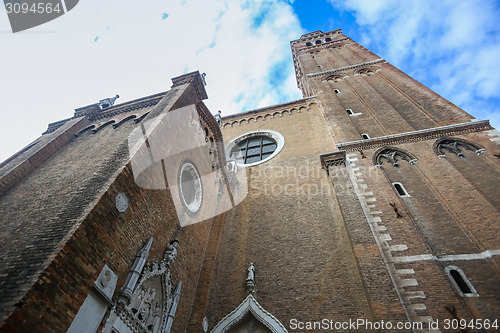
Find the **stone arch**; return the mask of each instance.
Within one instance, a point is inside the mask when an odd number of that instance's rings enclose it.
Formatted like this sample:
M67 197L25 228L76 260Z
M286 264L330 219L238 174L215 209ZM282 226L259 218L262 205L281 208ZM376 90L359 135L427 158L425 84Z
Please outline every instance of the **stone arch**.
M435 153L439 156L445 156L445 153L453 153L459 157L464 158L463 149L470 150L475 152L478 154L484 153L485 149L477 144L464 139L449 137L444 137L437 140L433 145L433 149Z
M96 133L102 129L107 126L115 123L115 120L111 120L103 124L98 127L93 129L92 132L93 133L95 134Z
M398 167L400 162L400 161L404 160L413 165L417 162L417 158L412 154L404 150L392 147L384 147L375 152L373 158L373 162L375 166L381 166L383 162L391 163L394 167Z
M264 119L262 115L261 117L260 115L256 117L255 122L259 120L259 119L262 120Z
M75 134L74 136L77 137L82 134L90 130L95 128L97 126L95 125L91 125L87 127Z
M113 126L113 128L117 128L118 127L129 120L134 119L138 116L134 115L130 115L132 116L129 116L121 120L117 123L116 122Z
M241 304L234 310L217 323L217 325L212 329L211 333L220 333L227 332L236 325L249 314L253 315L253 317L268 328L272 333L286 333L287 331L283 324L275 317L263 308L250 293Z
M298 113L305 112L303 111L307 111L307 108L303 106L299 108Z
M239 121L239 125L241 125L243 123L248 122L244 119L243 119Z
M344 76L340 74L331 74L333 75L328 75L323 78L323 81L332 81L336 83L339 82L341 82Z
M273 118L278 115L279 117L281 115L280 112L274 112L272 115Z
M372 67L364 67L354 71L354 74L357 74L363 76L367 76L374 75L377 71L377 69Z
M238 124L240 123L238 121L234 121L231 123L231 127Z
M149 113L150 112L147 112L141 116L140 117L135 119L134 122L137 123L141 122Z

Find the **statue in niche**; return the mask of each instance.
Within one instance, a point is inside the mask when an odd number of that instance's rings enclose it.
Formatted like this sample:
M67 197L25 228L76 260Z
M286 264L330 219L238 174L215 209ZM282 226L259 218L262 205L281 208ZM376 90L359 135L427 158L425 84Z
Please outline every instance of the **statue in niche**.
M177 240L173 240L167 247L167 249L165 253L164 258L167 262L168 265L172 264L175 260L176 259L178 242Z

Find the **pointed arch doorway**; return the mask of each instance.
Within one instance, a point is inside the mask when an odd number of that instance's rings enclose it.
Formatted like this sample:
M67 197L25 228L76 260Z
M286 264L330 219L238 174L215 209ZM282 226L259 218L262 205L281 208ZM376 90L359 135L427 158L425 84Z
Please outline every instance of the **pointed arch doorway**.
M237 308L227 315L212 329L211 333L281 333L287 333L286 329L278 319L264 309L250 293L245 299Z

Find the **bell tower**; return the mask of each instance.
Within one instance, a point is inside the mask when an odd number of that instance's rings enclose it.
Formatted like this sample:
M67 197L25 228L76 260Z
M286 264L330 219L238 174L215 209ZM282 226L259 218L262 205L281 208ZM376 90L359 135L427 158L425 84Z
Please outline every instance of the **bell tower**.
M462 110L404 73L380 57L346 36L339 29L324 33L319 31L303 35L300 39L292 41L291 45L298 86L305 97L315 96L320 99L328 119L334 129L337 140L345 142L384 136L471 121L472 117Z

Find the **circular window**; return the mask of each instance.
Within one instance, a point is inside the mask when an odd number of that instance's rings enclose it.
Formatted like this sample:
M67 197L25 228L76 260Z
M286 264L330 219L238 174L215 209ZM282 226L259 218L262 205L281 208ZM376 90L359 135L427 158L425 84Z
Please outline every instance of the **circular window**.
M281 150L284 144L284 138L280 133L268 130L261 131L256 131L244 134L232 140L228 145L226 149L228 153L228 160L234 160L241 165L254 165L262 163L276 156Z
M179 177L179 190L181 199L183 204L189 212L193 213L197 213L201 207L203 196L203 191L200 174L194 164L190 162L185 162L182 166L180 170Z

